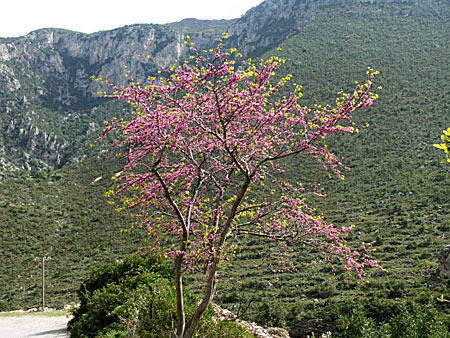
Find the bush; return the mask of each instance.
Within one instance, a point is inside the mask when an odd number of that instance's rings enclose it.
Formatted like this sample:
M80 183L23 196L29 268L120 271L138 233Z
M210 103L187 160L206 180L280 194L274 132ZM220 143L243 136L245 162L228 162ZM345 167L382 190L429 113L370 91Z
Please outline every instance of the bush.
M450 334L447 330L446 325L437 311L433 309L422 309L418 308L413 311L404 310L390 321L390 332L393 337L403 338L416 337L426 337L433 338L450 337Z
M4 301L0 301L0 312L6 312L15 310L14 306L10 303Z
M79 309L75 310L74 317L69 324L69 329L72 337L137 337L148 338L173 337L176 329L176 299L173 285L171 268L164 261L153 258L148 259L138 256L131 256L120 262L100 266L92 272L81 285L78 293L81 302ZM239 327L234 323L217 323L213 321L213 310L209 308L200 321L197 337L249 337L243 328ZM187 317L193 313L198 300L199 299L185 292L185 304Z
M403 306L400 313L390 318L384 322L378 323L361 309L354 309L350 315L340 317L337 322L337 327L340 334L344 337L369 337L367 338L375 337L410 338L439 338L450 337L450 334L447 329L445 322L436 310L431 308L424 308L413 306L411 307Z
M263 298L257 308L256 314L254 320L262 325L266 326L277 327L286 327L286 317L288 312L284 304L280 301L276 299L270 298Z
M200 323L198 332L193 337L202 338L206 337L211 338L252 338L253 336L245 331L247 330L233 322L227 321L216 322L211 319L213 318L209 318Z
M376 328L376 322L371 318L366 316L365 312L359 309L354 309L349 316L342 316L338 319L337 323L337 327L340 332L342 332L345 337L352 338L366 337L369 338L374 337L372 338L378 337L378 331Z

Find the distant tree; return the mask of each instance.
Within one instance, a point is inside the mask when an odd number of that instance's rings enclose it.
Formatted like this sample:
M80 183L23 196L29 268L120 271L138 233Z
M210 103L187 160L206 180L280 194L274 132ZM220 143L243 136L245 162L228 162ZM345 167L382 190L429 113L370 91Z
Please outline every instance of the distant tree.
M251 236L278 244L274 262L269 265L275 274L293 268L292 259L304 245L316 246L330 263L333 256L340 256L344 259L347 271L362 279L365 267L378 265L369 255L368 245L362 245L360 251L353 251L344 243L343 234L351 229L326 223L305 202L306 189L285 174L286 158L313 157L326 170L342 178L339 159L322 142L328 134L356 132L350 113L371 105L378 96L370 91L376 71L367 70L368 79L349 94L341 93L334 107L317 105L312 109L299 105L301 86L294 84L287 97L280 97L292 76L286 76L272 83L276 71L285 60L275 56L257 63L248 60L237 67L233 60L243 56L233 50L223 53L221 42L215 49L199 52L190 44L192 52L191 61L163 70L160 78L150 77L144 86L131 79L127 87L114 87L114 93L109 96L130 102L134 109L134 118L129 122L115 119L109 122L101 138L114 131L116 138L115 145L123 150L123 155L128 162L119 176L116 189L111 190L120 194L128 190L123 199L127 208L134 209L138 224L146 226L151 242L147 249L174 258L177 307L177 337L192 337L202 314L213 299L220 271L236 249L238 236ZM201 301L192 317L186 320L183 299L183 274L190 270L202 271L205 276L205 287Z
M443 134L441 137L443 143L439 144L434 144L433 146L439 149L442 149L445 153L446 158L445 156L444 162L450 163L450 128L446 129L448 130L443 130Z

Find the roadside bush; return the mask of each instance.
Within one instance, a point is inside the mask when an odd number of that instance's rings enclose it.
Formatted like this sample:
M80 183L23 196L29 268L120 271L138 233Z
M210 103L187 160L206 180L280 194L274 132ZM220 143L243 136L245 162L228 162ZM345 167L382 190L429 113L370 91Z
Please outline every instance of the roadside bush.
M175 291L171 281L172 275L170 266L163 261L155 258L145 258L138 256L131 256L120 262L100 266L92 272L81 285L78 293L80 300L80 306L74 313L74 317L69 324L69 329L72 337L131 337L150 338L173 337L176 326L176 310ZM209 308L199 325L197 337L249 337L245 330L234 323L218 323L213 320L213 310ZM187 315L191 315L198 300L195 296L185 293L185 303Z
M6 312L15 310L14 306L10 303L4 301L0 301L0 312Z

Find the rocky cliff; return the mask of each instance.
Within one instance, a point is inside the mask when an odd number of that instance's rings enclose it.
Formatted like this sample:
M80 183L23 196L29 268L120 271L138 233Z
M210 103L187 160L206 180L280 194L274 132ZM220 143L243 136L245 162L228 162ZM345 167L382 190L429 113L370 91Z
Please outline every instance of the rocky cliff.
M61 151L69 145L69 137L76 137L85 130L86 125L101 122L102 116L96 116L92 110L99 102L95 94L101 87L89 77L93 75L107 79L114 84L124 82L123 65L133 70L134 76L143 78L153 72L158 67L164 67L185 53L184 34L159 25L137 25L89 35L70 31L47 29L36 31L17 39L0 40L0 135L0 173L14 168L31 170L63 165ZM80 123L84 126L67 134L62 131L72 123L74 128Z

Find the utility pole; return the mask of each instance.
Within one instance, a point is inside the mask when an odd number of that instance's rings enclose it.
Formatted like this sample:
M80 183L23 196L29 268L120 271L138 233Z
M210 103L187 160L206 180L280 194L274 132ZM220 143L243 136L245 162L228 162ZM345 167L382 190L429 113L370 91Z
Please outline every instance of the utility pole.
M41 277L42 275L41 282L41 286L42 292L41 290L42 306L42 311L44 311L45 307L45 261L51 260L52 258L48 255L43 255L41 261Z
M44 311L45 305L45 258L43 255L42 260L42 264L41 268L42 276L42 311Z

